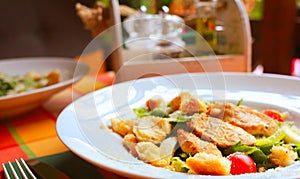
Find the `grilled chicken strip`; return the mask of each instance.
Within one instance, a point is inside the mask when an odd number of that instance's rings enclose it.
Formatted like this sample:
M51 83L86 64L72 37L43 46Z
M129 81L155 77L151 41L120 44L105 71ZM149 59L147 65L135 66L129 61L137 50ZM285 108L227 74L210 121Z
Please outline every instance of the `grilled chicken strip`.
M177 139L183 152L193 155L200 152L204 152L208 154L212 154L217 156L222 157L222 153L220 151L217 147L217 146L209 142L202 140L192 133L186 131L182 129L178 129L177 132Z
M211 116L219 118L234 125L242 128L251 134L255 135L257 134L261 134L267 136L269 136L275 133L279 128L277 124L273 119L262 113L244 106L239 106L229 103L224 102L226 103L220 103L212 104L210 107L210 114Z
M188 127L192 129L195 134L200 138L209 142L211 142L220 147L227 148L234 145L235 144L240 141L243 145L253 145L256 141L255 137L247 132L241 128L228 123L223 121L220 119L208 116L207 114L198 114L194 115L192 119L187 123Z

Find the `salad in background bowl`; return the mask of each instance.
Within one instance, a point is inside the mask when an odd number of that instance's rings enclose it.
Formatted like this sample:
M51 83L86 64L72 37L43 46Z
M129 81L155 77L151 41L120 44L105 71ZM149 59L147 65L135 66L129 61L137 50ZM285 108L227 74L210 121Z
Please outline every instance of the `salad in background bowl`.
M30 111L44 103L46 100L54 94L66 88L79 80L88 73L89 69L87 65L77 62L70 58L56 57L32 57L28 58L24 58L6 59L0 60L0 73L1 71L0 80L1 84L0 107L0 119L4 119L11 118Z

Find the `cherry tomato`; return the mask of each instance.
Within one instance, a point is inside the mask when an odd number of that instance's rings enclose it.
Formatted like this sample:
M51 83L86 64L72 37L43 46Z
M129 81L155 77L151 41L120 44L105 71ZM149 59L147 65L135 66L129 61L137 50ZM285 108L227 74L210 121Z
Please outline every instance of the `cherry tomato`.
M231 169L230 173L233 175L236 175L248 173L256 173L256 164L253 160L252 158L245 154L240 152L236 152L228 156L227 159L228 159L232 162L231 165Z
M280 113L280 112L273 110L264 110L263 113L268 116L274 119L275 120L280 122L284 122L284 120L281 114Z
M146 101L146 105L149 110L154 110L152 109L159 108L161 106L162 100L160 99L148 99L150 100Z

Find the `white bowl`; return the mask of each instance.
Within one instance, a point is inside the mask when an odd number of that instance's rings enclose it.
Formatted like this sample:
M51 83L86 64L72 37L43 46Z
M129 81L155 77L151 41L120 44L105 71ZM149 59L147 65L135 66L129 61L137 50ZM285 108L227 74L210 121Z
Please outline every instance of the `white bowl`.
M28 58L21 58L0 60L0 71L7 73L9 75L22 75L30 71L33 71L40 74L44 74L49 72L52 70L58 70L60 73L61 82L53 85L17 94L13 95L4 96L0 97L0 119L4 119L14 117L18 115L23 114L30 111L39 106L44 102L52 95L66 88L79 80L88 73L89 69L87 65L80 63L75 62L74 60L69 58L53 57L32 57Z
M57 134L65 145L73 152L80 157L96 166L119 175L131 178L187 178L201 179L205 178L210 179L240 179L257 178L261 179L276 178L300 178L300 161L290 166L282 168L281 170L272 170L262 173L222 176L194 175L184 173L174 172L147 164L132 156L123 145L123 138L111 131L108 127L111 118L133 119L135 116L132 109L143 106L148 99L159 96L168 101L183 91L189 91L207 101L227 101L235 103L243 98L242 104L259 110L271 108L289 112L288 121L294 121L295 125L300 127L300 89L300 78L293 77L289 76L269 74L257 75L250 73L194 73L192 74L184 74L170 75L140 79L116 84L93 92L78 99L66 107L59 116L56 124Z

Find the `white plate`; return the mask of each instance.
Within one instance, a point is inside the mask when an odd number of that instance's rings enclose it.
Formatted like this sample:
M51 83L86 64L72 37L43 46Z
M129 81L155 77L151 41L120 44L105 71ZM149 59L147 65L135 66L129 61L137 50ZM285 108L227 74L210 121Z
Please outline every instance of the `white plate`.
M168 100L174 97L183 90L187 90L209 101L229 101L236 102L243 97L243 104L260 109L271 107L288 111L290 114L289 120L295 121L296 125L300 127L300 79L295 77L265 74L261 76L245 73L202 73L200 74L183 74L149 78L121 83L105 88L89 94L77 100L64 109L60 115L57 122L57 131L60 138L69 149L85 160L103 169L128 177L167 178L186 178L191 177L191 175L170 171L152 166L144 163L131 156L123 146L121 137L111 132L107 127L108 122L111 117L118 117L129 118L133 116L132 108L139 107L143 105L145 101L155 95L159 95ZM300 164L295 164L290 167L285 168L279 172L274 172L258 173L250 175L243 175L244 177L275 178L300 177ZM201 177L216 178L216 176L201 176L193 175L192 177ZM235 176L240 179L243 176ZM227 178L232 176L219 178Z
M0 97L0 119L4 119L14 117L21 114L25 113L39 106L47 99L52 95L62 90L76 82L89 72L89 67L84 64L75 62L74 59L67 58L51 57L32 57L30 58L22 58L12 59L0 60L0 71L7 73L9 75L22 75L30 71L33 71L39 74L44 74L48 73L53 70L59 70L61 77L61 82L47 87L42 88L29 91L22 93Z

